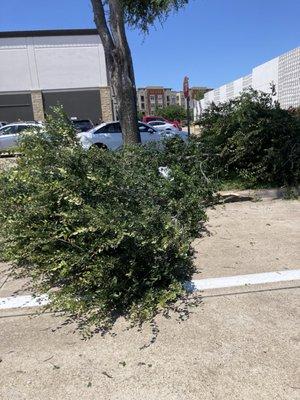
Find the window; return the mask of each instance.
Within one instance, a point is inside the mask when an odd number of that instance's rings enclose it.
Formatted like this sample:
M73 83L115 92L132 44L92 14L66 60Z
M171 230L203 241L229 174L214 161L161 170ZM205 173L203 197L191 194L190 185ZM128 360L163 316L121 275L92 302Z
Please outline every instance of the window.
M152 121L148 123L151 125L156 126L160 126L165 125L165 122L156 121Z
M110 123L105 125L96 131L95 130L94 134L109 133L119 133L121 132L121 128L119 123Z
M16 132L19 133L25 130L32 128L34 126L21 125L16 127Z
M78 131L87 131L93 128L93 125L91 121L89 120L73 120L72 122L75 127Z
M143 103L141 103L141 108L144 109L145 109L145 104Z
M168 96L166 97L167 101L168 103L170 99L170 96Z
M142 132L147 132L152 133L156 130L151 127L146 125L147 124L139 123L139 131Z
M140 97L141 102L144 102L144 96L142 94Z
M154 95L150 95L150 101L151 103L155 103L155 96Z
M112 123L107 126L107 132L110 133L119 133L121 132L121 128L120 123Z
M17 133L17 130L18 126L6 126L1 129L0 130L0 135L6 135L13 134Z

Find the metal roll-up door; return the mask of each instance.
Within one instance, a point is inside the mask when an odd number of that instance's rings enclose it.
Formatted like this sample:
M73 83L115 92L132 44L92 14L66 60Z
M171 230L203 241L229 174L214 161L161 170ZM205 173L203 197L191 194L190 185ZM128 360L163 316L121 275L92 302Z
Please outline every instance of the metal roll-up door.
M99 90L82 90L80 91L67 91L47 92L43 92L44 109L46 113L51 112L51 107L60 104L62 105L69 118L73 117L77 117L79 119L89 119L95 124L97 124L101 118L101 112L100 95Z
M34 117L33 114L31 95L30 93L25 93L19 94L0 94L0 121L14 122L19 121L32 121Z

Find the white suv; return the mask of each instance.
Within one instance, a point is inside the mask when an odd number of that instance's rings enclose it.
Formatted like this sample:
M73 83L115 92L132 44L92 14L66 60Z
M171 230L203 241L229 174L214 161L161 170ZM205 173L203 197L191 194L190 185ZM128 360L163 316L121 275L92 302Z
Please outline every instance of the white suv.
M0 150L3 150L8 149L17 145L19 134L23 131L27 129L29 129L33 127L42 127L42 125L38 123L34 122L21 122L19 123L11 123L4 126L0 128Z

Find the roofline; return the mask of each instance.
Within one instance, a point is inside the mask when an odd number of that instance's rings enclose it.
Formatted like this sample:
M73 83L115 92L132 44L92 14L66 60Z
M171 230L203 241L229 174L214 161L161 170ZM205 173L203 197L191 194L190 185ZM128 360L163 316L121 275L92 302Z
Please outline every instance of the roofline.
M0 38L10 38L27 37L31 37L54 36L67 36L90 35L98 35L98 31L95 29L58 29L54 30L43 30L21 31L0 31Z

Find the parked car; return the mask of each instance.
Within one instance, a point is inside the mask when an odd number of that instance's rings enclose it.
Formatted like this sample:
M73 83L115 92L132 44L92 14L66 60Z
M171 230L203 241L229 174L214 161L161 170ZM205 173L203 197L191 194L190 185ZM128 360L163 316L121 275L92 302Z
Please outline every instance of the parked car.
M119 148L123 145L123 141L120 123L116 120L115 122L103 123L99 125L87 132L77 133L82 145L85 149L89 149L90 147L95 146L106 149L115 150ZM184 140L186 140L187 136L185 132L163 131L142 122L139 122L139 129L141 137L141 141L143 144L148 142L155 141L160 141L167 137L171 137L176 135L180 136Z
M91 120L87 119L71 119L71 121L75 128L77 132L85 132L91 130L94 126L94 125Z
M0 127L2 127L8 124L7 123L6 121L5 121L0 121Z
M157 120L148 122L149 125L154 127L156 129L160 131L170 131L177 132L180 130L176 127L178 126L173 126L175 125L168 122L162 121L155 121Z
M177 128L177 129L181 131L182 130L180 122L175 120L174 121L168 120L162 117L156 116L143 116L143 121L144 123L148 123L154 121L159 121L173 124L173 126Z
M16 123L11 123L4 126L0 128L0 150L4 150L16 146L18 141L19 135L23 130L29 129L33 127L42 127L42 124L41 124L34 122L20 122Z

